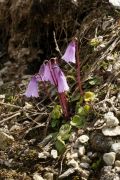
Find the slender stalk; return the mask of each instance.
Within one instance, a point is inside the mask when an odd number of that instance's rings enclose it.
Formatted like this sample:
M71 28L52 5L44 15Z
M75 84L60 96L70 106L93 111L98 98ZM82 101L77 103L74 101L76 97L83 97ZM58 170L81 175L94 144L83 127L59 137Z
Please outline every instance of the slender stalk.
M58 93L60 104L62 108L63 113L66 119L68 119L69 118L67 105L67 101L66 96L64 92L63 93L59 93L58 91ZM56 77L56 75L54 70L55 69L51 67L52 65L51 64L51 60L49 65L49 61L48 64L52 78L57 89L58 89L58 81ZM55 61L54 63L56 63Z
M78 43L78 39L75 39L76 43L76 62L77 76L77 81L79 90L81 95L83 95L82 85L80 73L80 61L79 52Z

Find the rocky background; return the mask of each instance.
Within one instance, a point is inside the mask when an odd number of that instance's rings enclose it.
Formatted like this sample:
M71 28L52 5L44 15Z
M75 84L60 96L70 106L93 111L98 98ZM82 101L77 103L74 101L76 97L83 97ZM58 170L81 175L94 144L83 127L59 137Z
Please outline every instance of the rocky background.
M0 0L0 180L44 180L70 179L77 180L120 180L120 127L119 123L120 119L120 21L120 11L114 7L106 0L34 0ZM61 62L61 68L63 66L69 83L71 87L71 92L68 96L72 114L71 121L66 123L62 115L56 115L55 103L59 104L54 89L50 87L47 87L52 94L53 103L49 99L40 85L40 99L25 99L24 92L32 74L36 73L44 60L54 56L61 57L67 45L76 34L79 38L81 66L81 73L84 92L90 91L95 93L95 99L89 104L91 108L88 114L81 114L81 110L85 102L81 102L79 92L72 92L76 83L74 76L75 72L74 68L70 70L70 67ZM63 140L59 142L56 137L60 136ZM72 122L78 117L79 121Z

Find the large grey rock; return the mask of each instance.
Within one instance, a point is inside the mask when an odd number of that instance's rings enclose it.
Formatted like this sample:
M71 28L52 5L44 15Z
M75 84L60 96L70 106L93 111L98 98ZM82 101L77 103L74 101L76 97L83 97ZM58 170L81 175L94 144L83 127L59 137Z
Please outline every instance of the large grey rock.
M3 150L7 149L10 145L11 147L11 145L14 141L14 140L13 136L11 136L7 134L4 132L0 131L0 149Z
M113 165L115 161L116 155L116 153L114 152L109 152L111 153L106 153L103 155L103 159L105 163L109 166Z

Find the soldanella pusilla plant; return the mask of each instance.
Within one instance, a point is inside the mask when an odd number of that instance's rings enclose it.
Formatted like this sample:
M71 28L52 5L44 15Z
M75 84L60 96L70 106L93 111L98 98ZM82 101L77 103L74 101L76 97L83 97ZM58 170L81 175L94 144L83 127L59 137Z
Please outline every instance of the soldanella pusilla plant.
M38 82L42 83L46 91L47 91L46 87L46 83L48 82L52 85L56 87L59 100L62 110L63 114L66 119L69 119L69 112L68 103L67 99L66 94L70 89L65 75L61 68L59 66L58 59L59 58L55 57L48 60L45 60L41 66L38 73L33 76L30 81L26 90L25 95L25 96L30 97L39 97L38 88ZM75 64L76 70L77 87L79 88L80 94L81 95L83 95L80 73L80 64L79 51L78 42L77 38L73 38L73 39L68 45L63 56L61 57L61 61L63 60L67 63Z

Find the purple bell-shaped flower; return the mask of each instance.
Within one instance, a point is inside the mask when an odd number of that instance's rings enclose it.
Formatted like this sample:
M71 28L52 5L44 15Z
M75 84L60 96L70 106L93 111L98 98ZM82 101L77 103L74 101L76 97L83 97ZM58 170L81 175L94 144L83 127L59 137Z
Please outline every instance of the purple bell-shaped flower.
M33 76L29 83L25 93L26 98L27 97L39 97L38 90L38 84L35 76Z
M75 50L76 52L76 45L75 41L71 41L68 46L64 54L61 59L65 60L67 63L72 62L72 63L76 63Z

